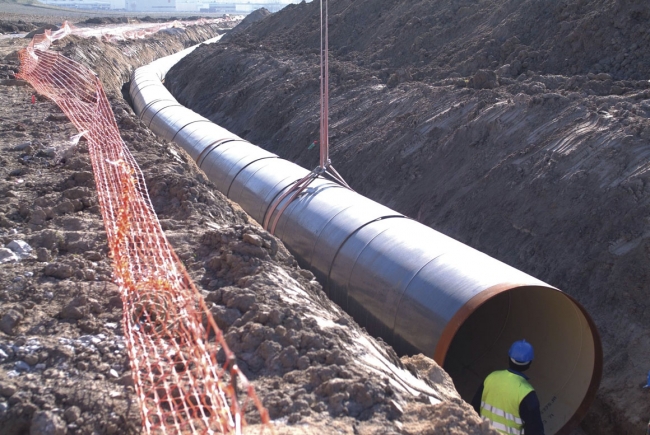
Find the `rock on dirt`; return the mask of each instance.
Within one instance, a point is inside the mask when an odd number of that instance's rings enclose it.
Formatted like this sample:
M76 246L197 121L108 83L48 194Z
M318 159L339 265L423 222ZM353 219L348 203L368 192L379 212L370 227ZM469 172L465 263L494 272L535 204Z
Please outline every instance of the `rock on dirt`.
M20 240L13 240L5 246L14 252L17 256L21 258L25 258L29 256L32 251L32 249L27 242Z
M36 411L33 416L30 428L30 435L65 435L67 431L65 422L57 415L50 411Z
M477 89L492 89L498 86L497 78L497 74L493 71L487 70L478 70L469 81L468 86Z
M0 264L5 263L19 261L20 259L11 249L5 248L0 248Z
M23 316L21 313L13 309L8 310L0 319L0 331L1 331L8 335L13 335L14 330L19 323Z

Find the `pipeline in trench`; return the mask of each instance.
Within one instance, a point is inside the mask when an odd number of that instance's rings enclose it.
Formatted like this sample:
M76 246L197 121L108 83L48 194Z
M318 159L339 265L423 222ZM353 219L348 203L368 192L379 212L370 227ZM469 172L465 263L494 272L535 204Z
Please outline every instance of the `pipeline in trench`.
M346 310L373 335L381 337L402 354L422 353L435 359L451 376L461 396L468 401L487 374L507 366L507 349L513 341L524 338L535 346L536 359L529 372L540 401L547 434L567 434L582 420L595 396L602 374L602 349L596 326L584 308L570 296L547 284L356 193L319 177L293 203L270 206L308 171L248 142L179 104L161 83L169 69L197 47L193 47L136 70L132 76L130 92L136 114L159 136L183 147L221 192L237 203L258 222L278 220L275 233L304 267L309 268L317 276L328 296Z

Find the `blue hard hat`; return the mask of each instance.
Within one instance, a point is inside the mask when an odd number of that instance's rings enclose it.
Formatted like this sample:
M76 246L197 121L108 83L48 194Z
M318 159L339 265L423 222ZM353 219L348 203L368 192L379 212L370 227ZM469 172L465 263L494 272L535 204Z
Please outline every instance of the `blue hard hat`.
M514 342L510 348L508 355L515 362L521 364L526 364L530 362L534 359L534 350L532 345L524 340L521 340Z

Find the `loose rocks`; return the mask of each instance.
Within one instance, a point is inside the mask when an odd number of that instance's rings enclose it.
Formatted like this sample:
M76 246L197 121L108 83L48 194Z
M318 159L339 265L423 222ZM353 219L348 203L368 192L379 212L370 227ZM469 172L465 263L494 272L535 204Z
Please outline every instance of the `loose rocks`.
M3 263L15 262L20 260L20 257L19 257L11 250L7 248L0 248L0 264Z
M11 335L14 333L14 330L23 317L23 315L17 311L12 309L5 313L0 319L0 330L6 334Z
M49 411L38 411L34 413L30 429L30 435L65 435L66 431L66 424L60 417Z

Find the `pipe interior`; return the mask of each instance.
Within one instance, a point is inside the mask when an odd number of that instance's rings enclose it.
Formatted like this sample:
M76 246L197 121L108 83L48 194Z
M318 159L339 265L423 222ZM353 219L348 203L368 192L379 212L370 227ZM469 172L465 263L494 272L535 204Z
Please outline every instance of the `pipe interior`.
M497 294L475 310L459 329L452 340L444 361L444 368L450 375L463 399L470 401L478 388L488 374L508 367L507 351L515 340L525 339L533 345L535 352L535 359L530 369L526 372L539 397L546 434L565 433L582 419L586 410L583 402L590 403L600 376L600 369L602 362L598 361L596 349L599 345L596 332L579 307L565 294L551 289L538 287L524 287L510 290Z

